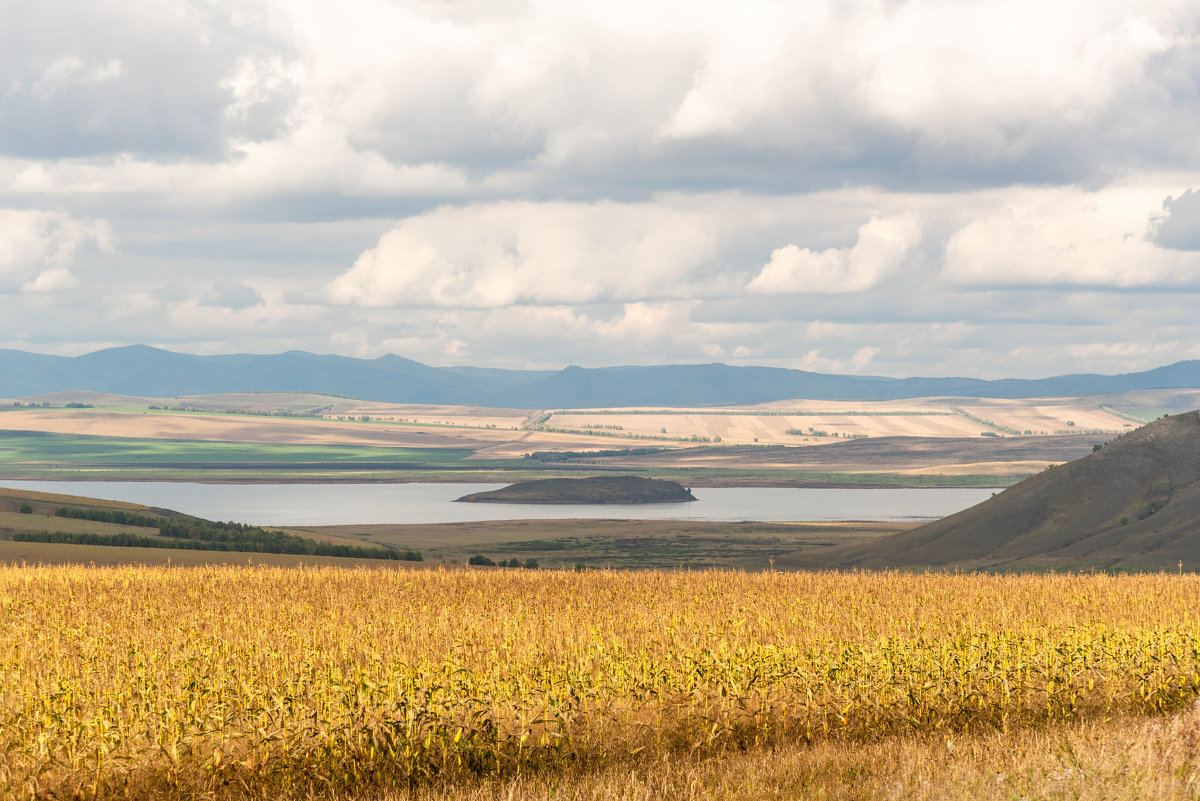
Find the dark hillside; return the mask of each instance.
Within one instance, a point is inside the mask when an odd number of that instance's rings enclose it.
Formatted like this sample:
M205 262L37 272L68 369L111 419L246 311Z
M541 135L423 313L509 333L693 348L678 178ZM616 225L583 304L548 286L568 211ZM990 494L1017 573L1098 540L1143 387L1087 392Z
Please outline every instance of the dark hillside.
M1200 412L1195 411L1158 420L1123 436L1086 457L1046 470L970 509L844 554L842 564L862 566L961 566L967 568L1016 569L1060 568L1065 569L1175 569L1182 559L1185 567L1200 568Z

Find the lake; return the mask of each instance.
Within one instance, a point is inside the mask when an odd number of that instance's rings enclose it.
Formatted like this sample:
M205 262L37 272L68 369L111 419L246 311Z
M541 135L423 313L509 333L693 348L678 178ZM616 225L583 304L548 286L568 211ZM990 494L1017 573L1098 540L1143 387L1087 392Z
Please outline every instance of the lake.
M987 499L995 490L972 488L823 489L819 488L693 488L696 502L676 504L624 505L534 505L455 503L454 499L470 493L501 488L503 484L464 483L356 484L224 484L167 482L5 481L0 481L3 487L125 501L171 509L200 517L259 525L299 526L314 525L398 523L439 523L515 519L556 519L579 518L696 520L701 521L920 521L941 518Z

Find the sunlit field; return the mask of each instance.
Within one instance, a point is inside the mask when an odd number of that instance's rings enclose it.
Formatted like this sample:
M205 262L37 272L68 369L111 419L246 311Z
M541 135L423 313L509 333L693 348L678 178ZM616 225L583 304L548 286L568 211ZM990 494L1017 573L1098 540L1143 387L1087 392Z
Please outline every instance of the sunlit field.
M1069 723L1182 711L1200 695L1200 576L994 576L892 573L584 572L243 567L10 567L0 568L0 797L389 797L396 794L478 792L489 783L553 787L558 777L629 777L623 766L648 763L702 765L713 759L752 760L775 749L862 749L919 736L936 741L1023 736Z

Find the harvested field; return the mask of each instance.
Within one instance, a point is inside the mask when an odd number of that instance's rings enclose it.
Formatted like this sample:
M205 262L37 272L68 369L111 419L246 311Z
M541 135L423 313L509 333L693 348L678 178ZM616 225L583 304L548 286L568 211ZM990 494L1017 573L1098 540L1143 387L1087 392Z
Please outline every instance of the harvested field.
M469 439L455 432L432 432L397 426L355 424L321 420L223 415L155 413L130 413L96 409L18 409L5 412L0 421L6 429L113 437L258 443L321 444L348 444L422 448L427 447L470 448L488 440L490 432L473 432ZM500 439L499 433L490 439Z
M583 413L555 414L547 424L553 428L591 431L593 436L607 439L636 438L669 441L693 436L731 443L793 444L819 444L845 438L907 434L915 436L960 436L978 435L979 425L948 411L927 413L913 412L903 415L827 413L814 413L805 415L757 414L752 411L685 410L660 410L656 413L623 413L617 410L601 415ZM788 431L806 432L797 434Z
M590 432L593 437L609 439L675 439L694 436L730 443L788 444L825 444L848 438L912 436L917 437L976 437L985 432L998 435L1036 434L1048 435L1071 430L1103 430L1115 434L1127 428L1131 421L1103 408L1091 399L983 400L950 398L936 398L911 401L864 402L794 401L737 409L649 409L569 410L555 413L546 425L555 429Z
M345 405L322 415L327 419L350 419L366 416L373 421L390 422L401 422L429 426L448 426L474 428L492 428L518 432L532 413L527 410L496 409L466 406L391 404L372 402L359 402L354 405Z
M816 447L695 447L674 452L620 457L606 457L587 460L598 465L701 469L718 467L748 470L780 470L850 472L887 472L921 474L967 475L982 474L1011 475L1037 472L1050 464L1059 464L1090 453L1095 442L1103 441L1103 437L1054 436L1050 437L974 438L896 437L844 441Z
M451 427L357 422L317 419L192 413L127 412L99 409L22 408L6 410L0 417L2 429L111 437L275 444L350 445L414 448L443 448L481 450L492 446L508 444L515 438L523 444L517 456L536 446L540 448L574 448L591 442L589 438L543 432L518 432L488 428L456 429Z

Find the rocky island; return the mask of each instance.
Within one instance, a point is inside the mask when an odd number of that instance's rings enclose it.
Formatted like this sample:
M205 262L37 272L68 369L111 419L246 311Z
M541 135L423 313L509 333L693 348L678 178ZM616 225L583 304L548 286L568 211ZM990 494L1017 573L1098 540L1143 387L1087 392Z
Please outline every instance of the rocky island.
M469 494L456 500L462 502L532 504L633 504L689 502L697 500L689 490L672 481L632 476L603 476L577 479L568 478L535 480L517 483L497 490Z

